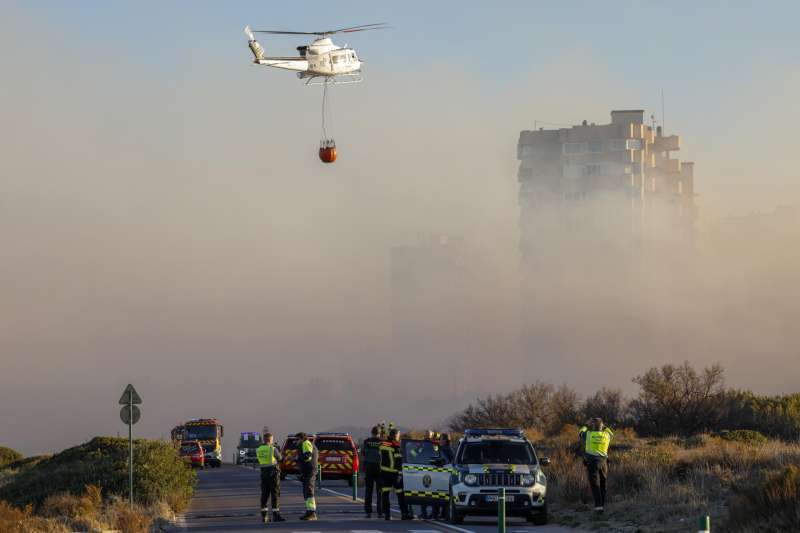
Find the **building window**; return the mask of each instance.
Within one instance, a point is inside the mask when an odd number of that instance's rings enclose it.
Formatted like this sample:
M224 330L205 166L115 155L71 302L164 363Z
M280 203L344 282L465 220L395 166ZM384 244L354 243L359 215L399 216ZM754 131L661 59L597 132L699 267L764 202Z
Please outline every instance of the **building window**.
M599 164L590 164L585 166L584 173L585 176L599 176L604 175L604 170L603 165Z
M586 143L563 143L563 153L567 155L579 154L586 152L587 148Z
M588 152L591 153L602 153L603 151L603 143L598 141L599 142L589 142L588 145Z
M626 150L626 139L614 139L609 142L609 151L621 151Z
M577 191L575 192L570 192L564 193L564 198L566 201L573 202L581 201L586 199L586 191Z
M640 139L626 139L626 149L631 150L641 150L642 148L642 140Z

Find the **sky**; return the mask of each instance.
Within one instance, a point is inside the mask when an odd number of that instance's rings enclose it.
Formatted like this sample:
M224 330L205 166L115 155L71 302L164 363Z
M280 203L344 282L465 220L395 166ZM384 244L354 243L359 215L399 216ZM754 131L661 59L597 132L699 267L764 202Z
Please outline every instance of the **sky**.
M791 326L797 284L797 232L748 233L739 243L724 230L729 219L800 203L793 130L800 119L800 42L795 25L800 9L796 2L724 2L498 3L467 7L461 2L302 2L135 2L8 2L0 6L0 124L0 242L2 246L0 318L0 442L29 453L53 451L98 435L126 431L116 416L118 394L132 381L144 399L140 434L159 438L185 418L217 415L232 434L271 425L280 431L366 424L384 418L415 426L438 423L479 394L500 392L539 378L587 389L616 385L632 393L630 378L662 362L724 362L732 385L774 394L796 389L797 338ZM620 329L582 307L583 336L558 333L577 296L549 295L565 307L528 325L520 320L516 151L518 131L549 123L607 122L610 109L644 108L682 139L681 159L695 160L703 266L694 282L711 298L662 299L656 307L637 294L609 315L641 323L640 337L606 333ZM431 301L418 309L421 323L455 316L443 344L405 353L392 331L391 249L442 233L459 237L482 259L471 266L478 280L468 312ZM331 99L340 161L324 168L315 157L320 133L320 89L304 86L293 74L254 66L241 28L316 30L385 21L393 28L336 38L354 46L365 63L365 83L335 88ZM268 54L289 55L303 39L271 37L261 40ZM591 375L584 371L599 337L613 363ZM533 332L547 350L520 348L518 339ZM764 309L757 321L745 310L756 302ZM592 302L607 304L609 295L600 291Z

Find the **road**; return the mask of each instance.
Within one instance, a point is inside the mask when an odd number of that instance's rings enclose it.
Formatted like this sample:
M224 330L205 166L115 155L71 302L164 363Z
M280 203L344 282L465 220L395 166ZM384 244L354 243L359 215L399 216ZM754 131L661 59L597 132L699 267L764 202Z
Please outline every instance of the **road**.
M365 519L362 500L353 501L350 489L344 481L325 480L317 495L319 521L307 522L297 520L304 510L300 484L290 478L282 482L281 511L287 522L264 525L260 522L259 501L259 474L255 469L226 465L219 469L211 469L199 472L199 483L190 507L179 522L179 530L195 533L213 532L242 533L268 530L276 533L495 533L497 529L496 519L486 518L467 519L462 526L454 526L440 522L424 520L402 521L398 520ZM573 532L577 530L552 525L535 527L518 518L510 518L507 527L508 533L553 533Z

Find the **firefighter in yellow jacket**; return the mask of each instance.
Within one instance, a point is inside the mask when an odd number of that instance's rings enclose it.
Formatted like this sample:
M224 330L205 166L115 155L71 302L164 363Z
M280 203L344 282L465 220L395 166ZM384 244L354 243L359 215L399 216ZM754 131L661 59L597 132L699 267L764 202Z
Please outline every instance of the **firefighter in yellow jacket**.
M318 458L318 449L311 441L308 435L301 433L298 436L298 464L300 471L300 479L302 484L306 510L305 514L300 517L301 520L317 520L315 492L315 478L319 467Z

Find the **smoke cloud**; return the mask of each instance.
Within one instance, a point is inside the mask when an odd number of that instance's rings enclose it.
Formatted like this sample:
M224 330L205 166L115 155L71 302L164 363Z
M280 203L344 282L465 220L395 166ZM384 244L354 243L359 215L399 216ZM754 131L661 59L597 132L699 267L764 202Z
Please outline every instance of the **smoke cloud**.
M0 318L0 415L4 444L31 453L57 450L94 436L124 431L115 401L130 381L145 399L137 434L160 438L186 418L216 416L226 425L228 451L237 432L269 427L277 433L370 425L384 418L408 427L437 424L476 395L506 391L534 379L568 383L588 392L605 385L628 387L633 375L663 361L723 362L731 384L771 392L789 391L798 381L798 237L796 212L733 219L719 215L701 219L694 255L647 263L655 270L602 266L596 253L561 249L557 238L543 236L542 245L579 268L533 274L520 267L515 146L519 130L532 127L532 116L578 123L582 117L604 122L609 109L640 100L585 49L566 50L533 76L493 91L469 68L425 63L411 76L400 76L378 61L368 63L366 84L334 88L334 133L341 155L336 165L323 167L316 158L322 90L304 87L290 75L249 66L243 39L218 52L150 65L146 56L120 61L116 50L76 39L75 29L47 26L23 9L11 9L0 25L4 72L0 164L0 240L2 244ZM700 206L707 193L723 203L719 177L735 166L747 183L776 181L779 194L762 203L796 203L797 189L786 186L785 174L733 163L729 151L711 149L694 139ZM48 40L33 40L23 29L37 23ZM557 92L534 81L560 79L567 90ZM587 74L595 80L591 95L580 82ZM41 62L57 46L58 61ZM653 243L654 256L672 248Z

